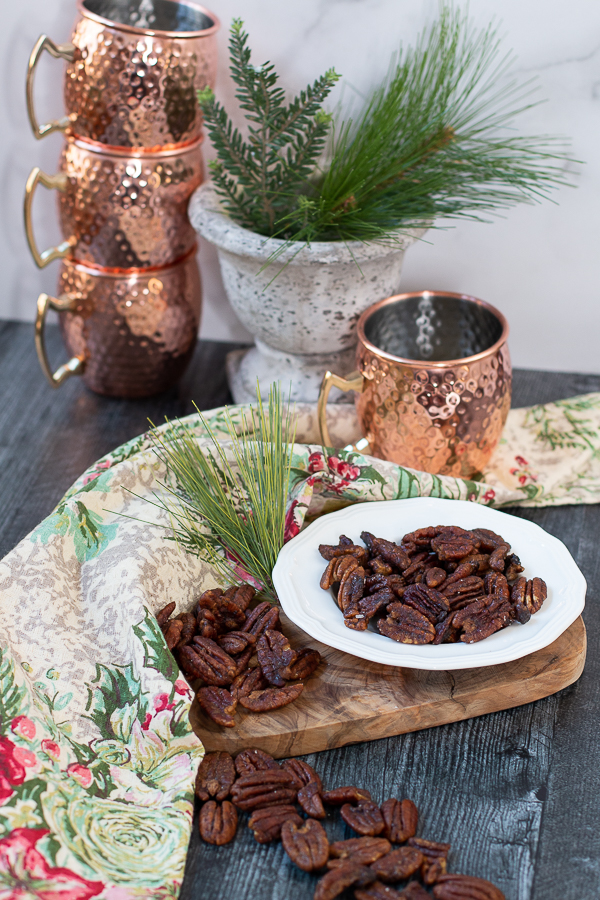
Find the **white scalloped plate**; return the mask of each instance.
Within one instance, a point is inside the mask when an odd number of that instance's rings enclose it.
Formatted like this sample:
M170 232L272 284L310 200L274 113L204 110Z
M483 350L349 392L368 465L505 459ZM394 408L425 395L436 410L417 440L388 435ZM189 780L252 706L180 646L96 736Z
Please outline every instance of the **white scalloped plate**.
M553 642L575 621L584 608L586 589L585 579L564 544L533 523L471 502L423 498L356 504L319 518L283 547L273 572L273 581L282 607L289 619L314 638L325 644L358 657L384 664L429 670L449 670L495 665L517 659L541 649ZM513 624L476 644L412 645L400 644L371 630L357 632L343 626L343 617L331 593L320 588L319 581L326 564L318 551L319 543L336 544L342 532L358 542L362 530L370 531L378 536L397 541L406 533L421 527L438 524L457 525L467 529L478 527L491 529L507 539L525 567L524 576L544 578L548 587L548 597L539 612L524 625Z

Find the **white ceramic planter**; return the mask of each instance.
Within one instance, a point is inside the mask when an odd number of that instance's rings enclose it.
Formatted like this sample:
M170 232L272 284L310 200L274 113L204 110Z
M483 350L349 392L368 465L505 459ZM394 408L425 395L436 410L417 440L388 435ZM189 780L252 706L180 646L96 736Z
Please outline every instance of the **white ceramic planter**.
M267 394L270 382L280 381L285 394L292 383L292 400L316 402L323 373L329 368L340 374L354 369L355 327L359 315L372 303L398 292L405 249L424 233L425 229L416 229L392 243L329 242L295 243L285 248L276 261L261 271L270 256L286 242L246 230L234 222L223 212L210 181L198 189L191 200L188 214L197 232L216 246L226 293L239 318L255 338L256 347L230 355L228 370L230 385L236 404L255 399L256 378L260 380L262 394Z

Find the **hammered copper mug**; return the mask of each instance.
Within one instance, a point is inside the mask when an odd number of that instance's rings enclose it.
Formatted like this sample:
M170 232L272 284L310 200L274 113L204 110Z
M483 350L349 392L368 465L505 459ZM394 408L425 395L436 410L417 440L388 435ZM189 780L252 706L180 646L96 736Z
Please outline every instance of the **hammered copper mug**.
M55 259L69 257L81 262L108 268L145 268L172 263L190 251L196 244L196 234L187 216L188 199L203 180L202 138L182 149L140 154L132 150L102 147L71 138L65 142L57 175L48 175L35 166L26 184L24 211L26 237L36 265L42 268ZM32 204L38 183L58 191L61 230L65 238L60 244L42 251L38 249L32 226Z
M468 295L425 291L392 296L369 307L358 320L357 372L345 378L326 372L319 397L319 423L323 445L331 446L326 419L326 403L331 387L357 391L356 406L360 426L371 455L420 471L471 478L482 471L497 445L509 411L511 399L511 365L507 342L509 328L504 316L490 304Z
M31 53L27 76L27 106L30 123L35 137L41 138L56 131L69 131L76 136L112 146L163 149L197 139L201 134L201 116L196 97L196 90L214 86L217 61L216 35L220 24L216 16L192 0L77 0L78 16L72 36L72 42L58 45L45 35L41 35ZM66 117L40 125L34 107L34 72L43 51L67 61L64 90Z

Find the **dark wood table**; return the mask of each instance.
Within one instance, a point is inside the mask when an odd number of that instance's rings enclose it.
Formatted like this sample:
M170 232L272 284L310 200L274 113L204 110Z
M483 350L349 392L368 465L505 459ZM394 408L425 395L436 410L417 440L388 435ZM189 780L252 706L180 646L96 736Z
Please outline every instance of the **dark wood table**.
M600 840L598 791L600 784L600 659L597 651L600 635L600 507L596 505L511 511L535 522L565 542L589 582L584 617L588 631L588 660L583 675L575 685L551 697L523 707L417 733L350 746L306 757L329 786L355 783L369 789L378 802L389 796L411 797L419 806L421 835L452 843L450 869L489 878L503 889L508 900L597 900L600 896ZM148 417L155 422L193 412L193 400L204 410L230 401L222 364L231 344L200 342L190 369L178 387L147 401L119 401L92 395L77 378L53 392L42 377L33 349L33 326L20 323L0 322L0 555L4 555L47 515L76 477L97 458L146 429ZM234 844L220 849L201 843L194 828L181 900L280 900L312 898L315 879L292 866L279 844L258 846L247 828L241 828ZM527 405L600 390L600 376L516 370L513 406ZM59 362L64 358L56 328L48 328L49 353ZM345 836L337 816L329 830L336 840Z

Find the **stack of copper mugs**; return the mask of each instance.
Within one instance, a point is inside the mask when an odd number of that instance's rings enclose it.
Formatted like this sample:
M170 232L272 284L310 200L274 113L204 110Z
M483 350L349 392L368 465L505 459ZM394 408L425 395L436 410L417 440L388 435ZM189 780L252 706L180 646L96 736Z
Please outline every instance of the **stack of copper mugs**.
M181 376L194 351L200 318L201 286L197 263L195 233L187 217L188 199L203 180L202 125L195 91L214 84L216 72L216 37L218 18L191 0L77 0L78 16L70 43L58 45L42 34L31 53L27 78L27 105L31 125L37 139L61 130L66 137L57 174L49 175L35 167L29 175L25 197L25 224L28 243L36 263L41 269L55 259L61 259L57 297L41 294L37 303L36 346L42 370L55 388L71 375L79 374L90 389L101 394L130 398L148 396L167 388ZM40 126L33 104L33 81L37 62L44 51L67 62L64 87L66 117ZM57 191L63 242L44 251L38 249L32 227L32 200L39 183ZM63 339L72 358L53 373L49 365L43 336L47 310L58 310Z

